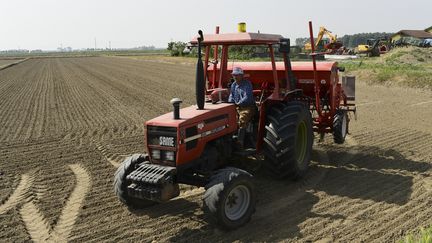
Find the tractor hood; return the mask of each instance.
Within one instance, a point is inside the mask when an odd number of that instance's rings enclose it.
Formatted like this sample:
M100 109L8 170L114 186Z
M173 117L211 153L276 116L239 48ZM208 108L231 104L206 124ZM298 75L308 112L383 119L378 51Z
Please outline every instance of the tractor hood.
M180 119L174 119L173 112L170 112L160 116L152 119L146 122L146 126L156 126L173 127L177 127L177 128L201 123L206 124L216 121L224 119L228 119L227 123L236 124L236 109L234 104L228 103L215 104L207 103L204 109L198 110L196 105L195 105L180 109Z
M181 109L179 113L180 119L174 119L173 112L162 115L146 122L146 135L148 151L160 150L163 155L167 150L175 152L176 159L174 165L180 166L196 159L202 154L207 143L214 140L233 133L237 130L237 112L234 104L225 103L217 104L207 103L204 109L200 109L195 105ZM172 163L172 161L164 161L167 163Z

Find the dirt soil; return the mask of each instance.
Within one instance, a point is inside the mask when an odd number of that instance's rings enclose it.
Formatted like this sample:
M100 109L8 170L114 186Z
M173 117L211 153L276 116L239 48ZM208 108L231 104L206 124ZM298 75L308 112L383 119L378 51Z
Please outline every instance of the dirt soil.
M334 145L331 136L327 136L324 142L315 144L312 165L305 178L296 182L268 178L259 169L255 172L258 197L257 211L249 224L235 231L226 232L210 224L201 209L203 189L185 187L179 198L141 210L129 209L120 203L113 193L113 174L123 159L132 153L144 153L143 124L145 120L172 110L169 101L172 97L182 97L185 106L194 103L194 66L187 64L183 65L149 60L113 57L90 57L86 58L59 58L31 59L0 72L0 241L17 242L33 240L37 242L54 241L115 241L188 241L212 242L217 241L322 241L344 241L385 242L399 240L408 232L432 224L432 127L430 123L432 116L432 92L419 90L357 84L358 120L352 119L349 137L344 145Z
M6 67L10 66L11 64L18 63L24 60L25 59L17 59L13 58L15 59L0 59L0 70L5 68Z

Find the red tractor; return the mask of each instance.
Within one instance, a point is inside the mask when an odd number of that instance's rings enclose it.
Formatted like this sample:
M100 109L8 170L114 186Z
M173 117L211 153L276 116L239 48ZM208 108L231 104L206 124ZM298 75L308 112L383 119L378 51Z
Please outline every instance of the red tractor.
M180 109L181 100L177 98L171 100L175 111L160 116L146 122L145 127L148 154L137 154L126 159L115 173L114 190L120 201L129 206L140 207L169 200L180 195L179 184L186 184L206 188L203 199L204 211L221 226L227 229L235 229L247 223L255 211L256 197L252 174L239 168L235 168L230 162L240 157L258 156L263 158L262 164L269 172L278 177L300 178L307 171L310 160L315 130L318 134L333 133L335 143L343 143L348 130L348 111L355 111L355 105L348 103L349 97L339 81L339 69L336 62L315 62L315 53L312 62L291 62L289 57L290 41L280 35L256 33L246 33L218 34L218 27L216 34L203 35L202 31L190 44L198 47L198 58L196 74L196 105ZM236 105L227 102L228 87L230 83L230 72L234 67L241 67L253 85L257 112L247 128L247 149L239 149L234 145L238 128ZM265 47L270 57L270 62L228 62L230 46L249 45ZM202 46L205 54L204 65L201 56ZM276 62L275 58L281 58L282 62ZM210 61L210 52L214 52Z

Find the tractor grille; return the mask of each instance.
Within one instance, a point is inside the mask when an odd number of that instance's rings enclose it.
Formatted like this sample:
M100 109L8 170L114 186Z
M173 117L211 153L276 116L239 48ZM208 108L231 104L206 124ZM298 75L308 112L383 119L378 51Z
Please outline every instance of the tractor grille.
M175 160L176 158L177 135L177 131L176 127L149 126L147 126L147 132L149 151L152 162L159 164L171 166L175 166L176 162Z
M171 127L151 126L147 126L147 131L148 141L149 145L155 145L162 146L175 147L177 143L177 131L176 127Z
M160 185L165 183L171 180L175 173L176 169L175 167L164 166L153 164L142 164L136 169L127 176L127 179L137 183L142 184Z

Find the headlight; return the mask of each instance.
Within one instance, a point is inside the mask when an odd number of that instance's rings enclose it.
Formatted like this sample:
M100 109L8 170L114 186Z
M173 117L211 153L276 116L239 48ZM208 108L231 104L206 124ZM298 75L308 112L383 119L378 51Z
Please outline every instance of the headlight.
M152 153L152 158L158 160L160 160L161 156L160 150L152 150L152 151L151 155Z
M166 151L165 154L165 159L170 161L174 161L175 159L175 155L174 151Z

